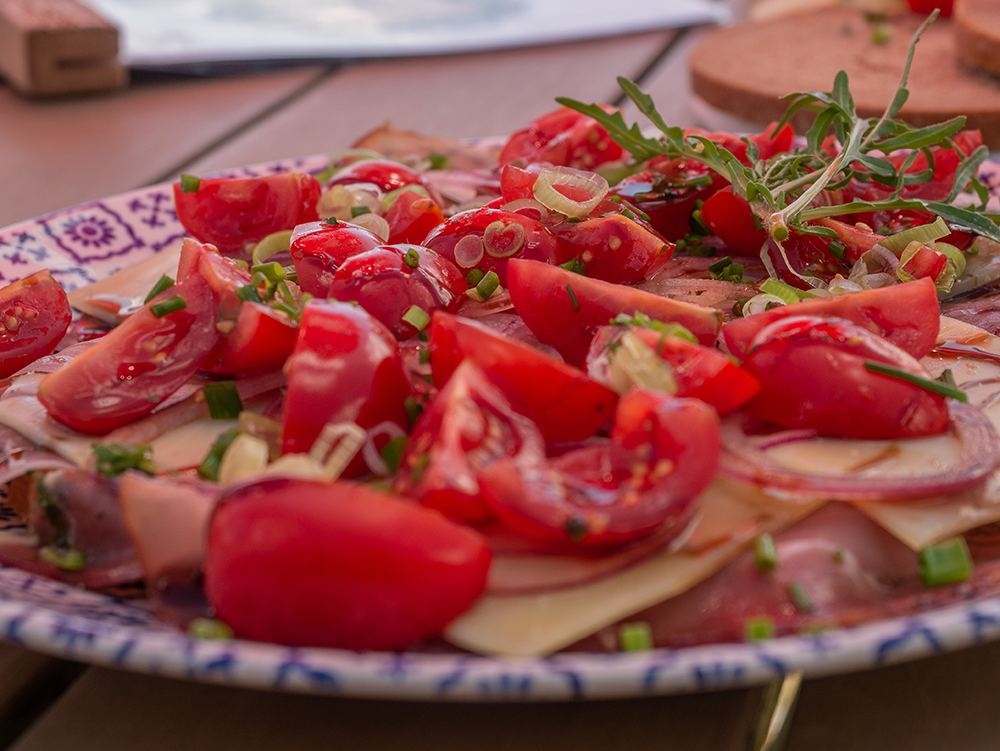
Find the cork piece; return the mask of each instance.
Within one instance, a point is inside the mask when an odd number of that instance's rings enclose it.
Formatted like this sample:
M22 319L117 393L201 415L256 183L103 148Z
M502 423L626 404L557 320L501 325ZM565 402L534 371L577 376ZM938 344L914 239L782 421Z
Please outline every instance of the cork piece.
M969 65L978 67L1000 77L1000 3L995 0L959 0L955 6L954 15L956 48L961 59Z
M847 8L830 8L713 31L690 55L693 92L713 107L753 122L766 123L780 118L787 106L779 97L797 91L830 91L837 71L846 70L859 115L869 117L881 115L891 99L901 74L908 44L922 17L907 13L894 16L877 29L861 12ZM956 53L951 21L939 20L925 32L917 48L908 83L910 97L899 116L920 127L961 115L967 116L967 127L981 129L985 143L992 149L1000 149L1000 80L962 64ZM794 121L798 130L804 126L804 119Z
M88 7L74 0L0 0L0 74L13 89L28 96L50 96L115 89L128 84L127 70L118 62L118 29Z

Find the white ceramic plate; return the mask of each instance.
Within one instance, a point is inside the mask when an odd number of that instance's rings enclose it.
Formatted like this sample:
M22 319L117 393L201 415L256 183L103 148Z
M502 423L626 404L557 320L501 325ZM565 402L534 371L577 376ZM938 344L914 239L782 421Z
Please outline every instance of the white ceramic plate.
M620 654L562 654L543 659L502 659L456 654L416 654L359 653L321 649L295 649L251 642L194 640L159 623L142 606L77 589L10 568L0 567L0 637L28 648L74 660L153 674L247 687L344 696L453 701L520 701L626 697L738 687L766 682L790 670L801 669L809 676L861 670L957 649L1000 637L1000 596L960 604L927 613L817 635L780 638L769 641ZM0 230L0 278L9 281L46 267L70 290L161 250L184 234L174 214L171 186L161 184L73 208ZM267 164L232 172L231 176L268 174L287 170L318 171L326 167L326 157L320 156ZM0 505L0 534L17 534L20 522Z

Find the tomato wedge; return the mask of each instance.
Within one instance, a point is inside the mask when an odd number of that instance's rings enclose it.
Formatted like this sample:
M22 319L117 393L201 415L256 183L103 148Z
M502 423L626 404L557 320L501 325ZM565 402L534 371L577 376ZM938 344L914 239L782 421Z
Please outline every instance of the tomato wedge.
M720 445L718 415L699 400L678 398L637 388L622 397L617 409L611 439L528 467L506 459L489 466L480 477L484 497L503 523L533 538L559 543L572 541L584 547L620 544L659 532L668 539L680 533L692 516L697 496L712 482L719 463Z
M492 513L481 497L477 474L502 457L522 456L537 461L544 458L545 443L536 425L512 406L509 396L470 361L463 361L424 411L415 425L405 454L402 458L397 490L451 517L465 521L478 522L492 518Z
M194 190L185 191L183 182L174 183L174 196L178 219L188 232L200 241L211 243L225 254L239 255L268 235L278 231L292 229L297 225L317 219L316 205L320 196L320 185L310 174L286 173L256 178L220 178L199 180Z
M33 361L51 353L65 334L71 321L72 314L66 293L46 268L0 289L0 378L8 377Z
M240 637L295 646L312 646L358 650L400 650L440 632L449 622L472 605L484 590L491 555L483 537L468 527L451 522L438 513L365 486L346 482L325 483L280 479L242 487L223 498L211 519L204 571L206 595L219 615Z
M158 404L191 378L218 341L215 298L207 282L199 274L193 274L156 297L142 309L61 368L45 377L39 388L38 396L50 416L71 428L84 433L103 434L152 412ZM157 317L157 306L176 299L180 307Z
M713 345L722 324L722 311L659 296L639 289L589 278L558 267L529 260L512 259L508 266L510 295L516 311L539 340L554 347L570 363L579 367L584 365L594 332L621 313L631 316L641 312L654 320L681 324L695 335L701 344Z
M583 372L535 349L495 333L484 325L439 311L433 315L430 332L430 356L435 386L442 388L463 360L470 359L491 377L503 380L527 405L529 417L533 418L548 442L582 440L592 436L611 416L618 397L614 391L589 379Z

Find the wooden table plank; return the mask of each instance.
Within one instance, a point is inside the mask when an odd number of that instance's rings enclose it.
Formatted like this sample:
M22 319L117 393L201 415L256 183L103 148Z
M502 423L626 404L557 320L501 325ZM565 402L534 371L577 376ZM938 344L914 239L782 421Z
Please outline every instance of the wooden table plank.
M356 65L339 71L294 104L189 167L194 174L275 159L342 150L387 119L399 127L427 134L457 137L507 134L557 106L553 98L563 95L590 100L614 99L618 95L616 75L638 76L657 56L677 32L661 31L625 37L471 55L383 61Z
M596 702L513 705L410 703L286 695L179 682L94 668L76 683L9 751L106 751L129 748L145 751L216 751L220 749L252 748L257 751L334 747L339 751L468 751L523 751L530 748L551 751L630 751L665 748L713 751L742 750L752 704L749 692L733 691L714 694Z
M10 89L0 86L0 175L0 226L89 200L100 198L152 182L286 98L307 87L325 74L326 68L316 66L221 80L183 80L166 83L135 85L127 91L109 95L58 101L32 101L19 98Z
M28 651L0 641L0 748L4 748L18 736L66 687L84 668L79 665Z

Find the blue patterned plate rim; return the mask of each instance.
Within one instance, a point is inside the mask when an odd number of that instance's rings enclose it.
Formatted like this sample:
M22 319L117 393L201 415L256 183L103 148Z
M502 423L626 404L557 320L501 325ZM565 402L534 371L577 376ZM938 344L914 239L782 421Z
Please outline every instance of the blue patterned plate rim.
M293 648L238 640L216 641L193 639L159 622L143 605L82 590L0 565L0 639L62 658L138 672L210 683L300 693L388 699L444 701L551 701L617 698L725 689L762 684L790 670L801 670L810 677L868 669L955 650L1000 638L1000 595L916 614L823 633L736 644L719 644L618 654L565 653L543 658L503 658L451 653L357 653L338 650ZM89 283L163 249L184 235L173 210L171 184L159 184L73 207L0 229L0 281L12 281L46 266L69 290ZM321 155L266 163L220 173L227 176L254 176L294 170L316 172L326 168L328 157ZM0 516L0 530L17 524Z

